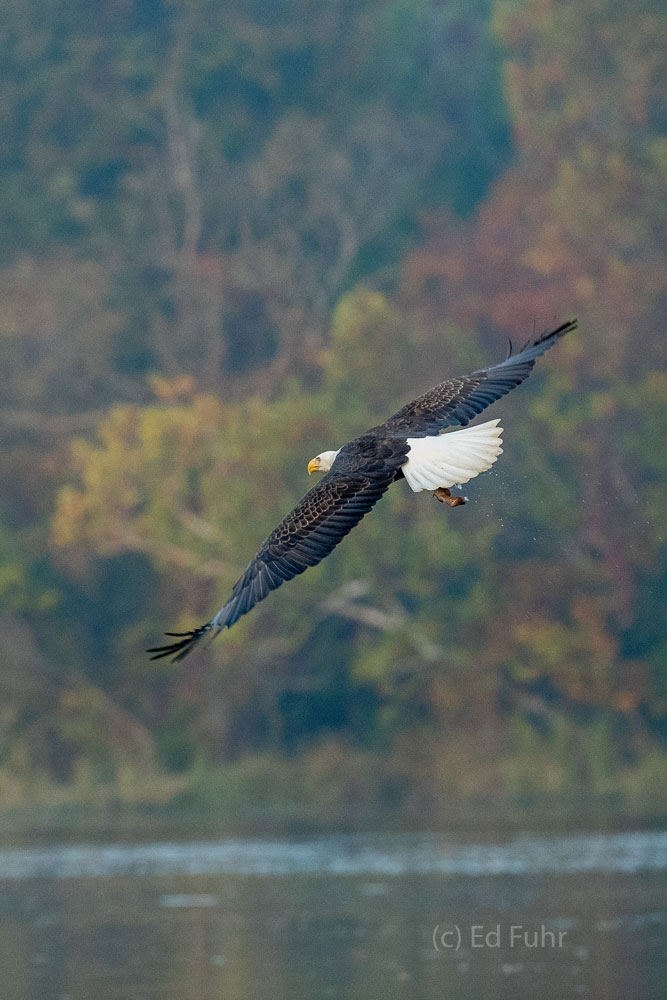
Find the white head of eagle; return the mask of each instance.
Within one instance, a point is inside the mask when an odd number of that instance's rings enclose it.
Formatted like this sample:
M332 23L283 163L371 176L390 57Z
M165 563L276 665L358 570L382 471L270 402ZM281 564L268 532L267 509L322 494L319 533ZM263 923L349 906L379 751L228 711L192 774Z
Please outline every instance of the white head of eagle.
M308 463L308 473L311 474L316 471L327 473L331 468L340 449L335 451L326 451L319 454Z

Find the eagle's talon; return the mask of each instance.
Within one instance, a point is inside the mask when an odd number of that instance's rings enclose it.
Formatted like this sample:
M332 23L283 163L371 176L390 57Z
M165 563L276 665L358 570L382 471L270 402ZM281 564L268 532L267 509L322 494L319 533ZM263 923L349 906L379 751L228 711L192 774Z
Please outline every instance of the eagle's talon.
M465 504L467 501L467 497L457 496L452 496L449 488L440 487L433 491L433 496L440 502L445 503L450 507L454 507Z

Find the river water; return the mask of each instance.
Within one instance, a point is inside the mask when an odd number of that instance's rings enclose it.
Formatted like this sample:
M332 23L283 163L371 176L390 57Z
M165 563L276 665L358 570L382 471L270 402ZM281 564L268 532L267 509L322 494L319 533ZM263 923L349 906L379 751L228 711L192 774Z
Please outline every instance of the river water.
M667 831L510 837L493 841L433 834L334 835L306 838L250 838L16 847L0 850L0 997L4 1000L215 1000L335 998L453 1000L590 997L599 1000L664 1000L667 980Z

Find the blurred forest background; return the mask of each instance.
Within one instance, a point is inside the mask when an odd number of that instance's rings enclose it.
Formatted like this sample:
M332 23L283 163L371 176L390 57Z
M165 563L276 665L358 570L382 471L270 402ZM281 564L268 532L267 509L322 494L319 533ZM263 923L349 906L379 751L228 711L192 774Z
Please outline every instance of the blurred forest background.
M6 807L38 802L312 803L318 810L369 806L445 812L452 798L611 800L650 810L667 804L667 551L664 544L667 417L666 332L667 16L657 0L226 0L11 1L0 9L0 435L0 650L0 802ZM306 463L319 450L336 447L435 382L505 356L506 344L576 315L580 328L539 364L536 377L489 412L504 419L506 450L494 471L470 484L470 505L450 511L399 484L326 562L283 588L217 641L178 666L143 654L169 628L188 628L210 617L267 533L309 486Z

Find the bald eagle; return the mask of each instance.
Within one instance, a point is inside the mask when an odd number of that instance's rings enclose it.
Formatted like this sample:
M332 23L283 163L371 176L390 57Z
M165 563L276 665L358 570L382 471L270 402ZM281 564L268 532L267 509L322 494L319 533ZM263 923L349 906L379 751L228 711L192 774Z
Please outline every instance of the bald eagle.
M531 371L537 358L577 325L575 319L545 333L515 353L510 342L508 356L501 362L465 376L446 380L404 406L389 419L336 450L323 451L308 463L308 472L325 472L324 476L270 534L234 586L230 598L210 621L186 633L165 633L178 641L148 650L153 660L172 655L175 662L186 656L200 639L229 627L284 582L319 563L364 516L396 480L404 478L414 492L431 491L435 498L453 508L466 502L466 497L451 495L451 487L466 482L491 467L501 452L502 430L497 419L471 427L465 427L480 412L524 381ZM465 429L442 434L447 428L457 425Z

